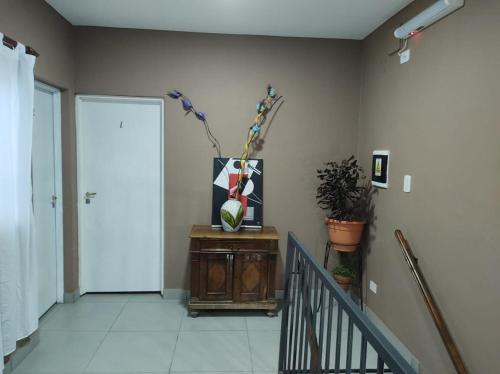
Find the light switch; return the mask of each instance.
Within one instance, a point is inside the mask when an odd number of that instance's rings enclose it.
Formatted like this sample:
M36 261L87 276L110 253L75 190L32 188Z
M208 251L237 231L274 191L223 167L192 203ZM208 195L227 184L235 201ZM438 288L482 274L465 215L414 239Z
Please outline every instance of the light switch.
M411 175L405 175L404 178L403 188L403 192L408 193L412 192L411 191L411 187L412 179Z
M369 288L375 295L377 292L377 285L374 281L370 280L369 284Z

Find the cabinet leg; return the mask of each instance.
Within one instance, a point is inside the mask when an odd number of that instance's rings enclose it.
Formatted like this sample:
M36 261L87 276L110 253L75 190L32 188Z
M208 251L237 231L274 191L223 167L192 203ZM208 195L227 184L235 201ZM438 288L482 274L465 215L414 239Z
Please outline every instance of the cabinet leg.
M193 310L189 310L189 312L188 313L190 317L195 318L199 316L199 311Z
M270 310L266 312L267 316L270 317L276 317L278 313L277 312L277 311Z

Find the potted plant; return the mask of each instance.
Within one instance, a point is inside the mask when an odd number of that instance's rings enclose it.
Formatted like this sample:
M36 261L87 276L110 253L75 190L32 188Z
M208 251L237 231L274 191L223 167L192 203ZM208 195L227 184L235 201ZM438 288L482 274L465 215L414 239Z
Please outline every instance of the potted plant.
M344 252L340 257L340 262L333 270L333 275L338 284L346 291L348 291L352 282L356 275L351 262L343 255L348 255Z
M352 156L339 162L329 162L325 164L325 169L317 169L317 176L321 182L316 195L319 207L329 211L325 219L325 224L327 225L329 238L333 245L334 249L341 252L354 252L359 244L368 213L369 203L369 186L361 183L365 178L362 167L358 165L357 160Z

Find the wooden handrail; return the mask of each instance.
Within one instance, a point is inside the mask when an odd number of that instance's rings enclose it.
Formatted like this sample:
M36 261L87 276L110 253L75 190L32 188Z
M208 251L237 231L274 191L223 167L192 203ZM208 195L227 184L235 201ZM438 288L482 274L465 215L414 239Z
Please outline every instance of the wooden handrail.
M408 242L401 231L400 229L395 230L395 235L402 249L406 261L410 269L424 298L424 300L443 341L455 368L457 373L462 374L466 374L468 373L467 369L456 344L435 301L427 283L419 267L417 258L414 255Z

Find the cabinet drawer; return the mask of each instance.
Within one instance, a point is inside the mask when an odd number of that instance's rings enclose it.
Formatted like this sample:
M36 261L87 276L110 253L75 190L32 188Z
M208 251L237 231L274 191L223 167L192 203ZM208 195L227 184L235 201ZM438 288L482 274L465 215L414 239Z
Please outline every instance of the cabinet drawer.
M267 258L266 255L267 254L255 253L243 253L238 255L238 258L242 261L248 262L252 262L261 261Z
M200 243L200 250L203 251L205 250L226 252L229 251L253 251L251 252L260 251L269 251L270 247L269 241L265 240L241 241L231 241L209 240L201 240Z

